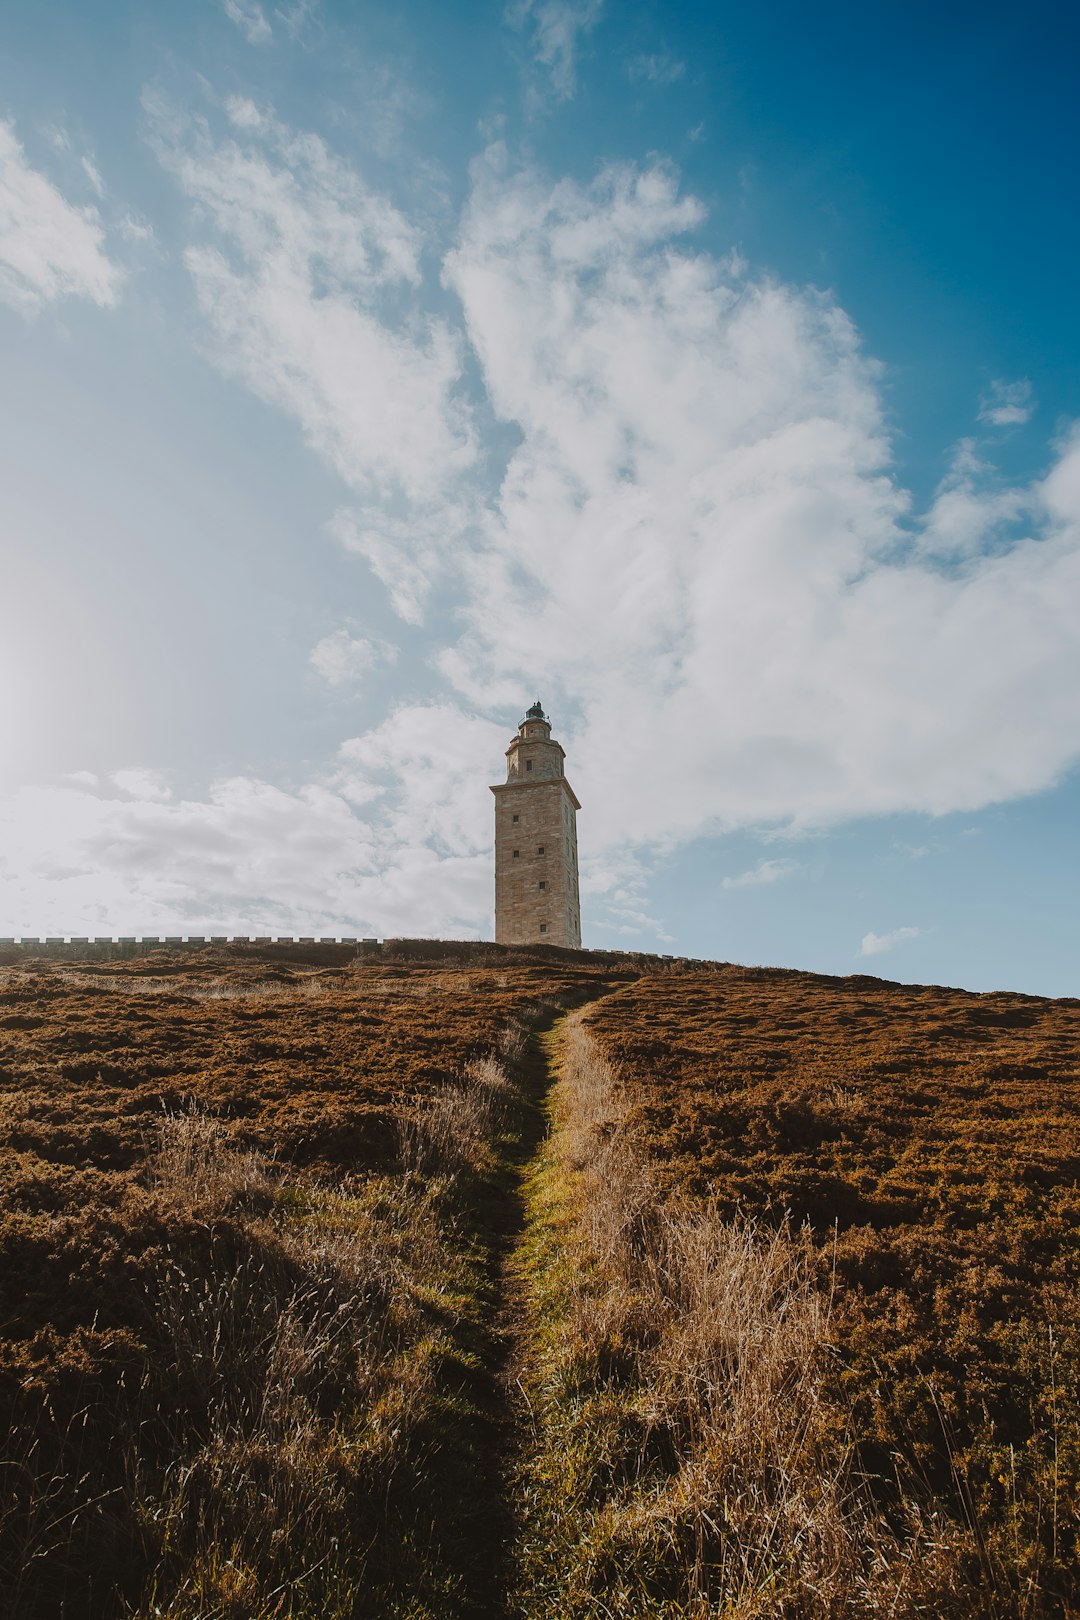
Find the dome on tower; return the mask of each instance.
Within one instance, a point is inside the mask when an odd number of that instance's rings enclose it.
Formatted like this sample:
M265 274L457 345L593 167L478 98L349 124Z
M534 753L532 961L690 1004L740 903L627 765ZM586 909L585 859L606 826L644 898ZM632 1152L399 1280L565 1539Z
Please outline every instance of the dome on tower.
M541 720L547 720L540 701L538 698L533 705L526 711L526 720L536 719Z

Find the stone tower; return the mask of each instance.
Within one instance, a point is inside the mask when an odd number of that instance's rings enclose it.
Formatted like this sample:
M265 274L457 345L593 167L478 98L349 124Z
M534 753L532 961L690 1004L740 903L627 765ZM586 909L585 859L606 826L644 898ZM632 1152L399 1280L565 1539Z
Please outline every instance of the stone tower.
M546 943L577 948L581 942L576 829L576 812L581 807L564 774L565 755L561 746L551 739L551 727L538 699L526 714L507 751L507 780L491 788L496 800L496 942L507 944Z

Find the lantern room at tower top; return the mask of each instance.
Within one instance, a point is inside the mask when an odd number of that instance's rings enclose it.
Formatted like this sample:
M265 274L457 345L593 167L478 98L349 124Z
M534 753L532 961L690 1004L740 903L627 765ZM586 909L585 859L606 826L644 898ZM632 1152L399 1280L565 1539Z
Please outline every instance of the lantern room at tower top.
M551 726L538 699L527 711L506 752L507 780L491 788L496 800L496 942L508 944L542 943L580 947L580 910L575 812L581 807L565 776L565 752L551 736Z
M517 736L512 740L506 752L508 782L531 776L537 780L559 778L565 779L565 752L559 743L551 740L551 726L538 699L527 712L519 727ZM566 788L576 810L581 806L567 783Z

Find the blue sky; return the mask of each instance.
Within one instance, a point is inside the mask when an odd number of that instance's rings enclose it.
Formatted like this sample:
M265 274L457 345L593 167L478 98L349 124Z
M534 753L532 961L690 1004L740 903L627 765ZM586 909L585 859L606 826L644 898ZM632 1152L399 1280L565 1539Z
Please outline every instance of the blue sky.
M79 5L9 6L0 43L0 933L491 933L491 796L512 727L537 693L552 716L580 799L585 942L991 988L1079 994L1077 827L1080 796L1080 414L1075 17L1053 7L703 7L568 0L378 6L245 0Z

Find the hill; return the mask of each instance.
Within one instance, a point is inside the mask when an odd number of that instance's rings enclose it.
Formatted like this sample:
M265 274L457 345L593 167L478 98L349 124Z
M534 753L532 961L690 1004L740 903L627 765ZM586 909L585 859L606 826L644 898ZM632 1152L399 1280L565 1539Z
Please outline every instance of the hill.
M112 962L11 959L0 971L0 1414L9 1435L0 1473L0 1586L18 1620L48 1616L685 1615L1064 1615L1078 1612L1080 1156L1080 1003L577 952L405 944L373 954L234 945Z

